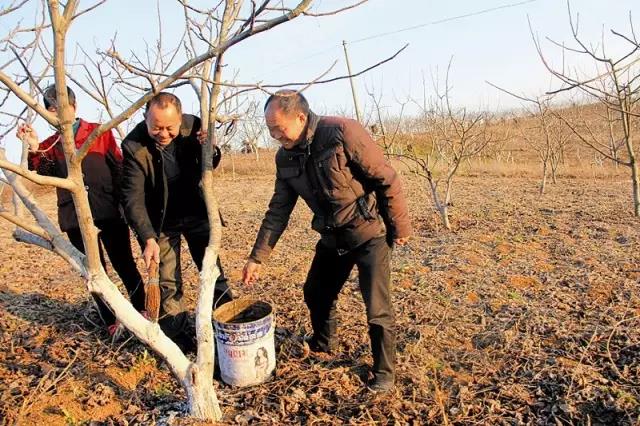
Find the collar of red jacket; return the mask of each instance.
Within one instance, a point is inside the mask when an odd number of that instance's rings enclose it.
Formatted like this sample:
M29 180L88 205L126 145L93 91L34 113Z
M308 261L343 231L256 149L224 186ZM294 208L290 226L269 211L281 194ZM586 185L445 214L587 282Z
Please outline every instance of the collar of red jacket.
M86 140L96 126L91 124L80 118L77 118L78 128L74 136L74 140L76 148L79 148ZM58 131L53 135L60 137L60 132Z
M93 131L95 127L91 125L87 122L80 118L78 118L79 125L75 135L75 139L76 147L80 147L86 140Z

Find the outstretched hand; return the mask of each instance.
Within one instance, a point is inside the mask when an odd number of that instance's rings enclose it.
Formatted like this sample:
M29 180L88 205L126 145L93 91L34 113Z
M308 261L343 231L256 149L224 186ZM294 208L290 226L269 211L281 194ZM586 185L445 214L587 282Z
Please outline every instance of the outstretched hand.
M261 265L251 260L248 260L245 265L243 269L242 276L242 282L245 284L252 284L258 280L260 273Z

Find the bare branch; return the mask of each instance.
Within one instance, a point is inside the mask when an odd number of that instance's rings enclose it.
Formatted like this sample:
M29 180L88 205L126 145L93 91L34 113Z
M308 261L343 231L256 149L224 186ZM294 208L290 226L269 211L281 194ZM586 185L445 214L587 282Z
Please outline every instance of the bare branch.
M59 123L58 119L56 115L48 111L33 98L30 94L25 91L5 73L0 70L0 82L2 83L28 106L34 110L50 124L55 127L57 127Z
M293 11L285 15L278 17L235 36L224 42L215 48L186 62L172 74L157 85L156 90L161 91L180 78L190 69L206 60L222 53L232 46L255 34L266 31L276 26L286 22L298 16L310 6L312 0L302 0ZM123 122L144 105L155 94L150 92L141 97L118 116L99 126L93 131L77 154L82 159L90 149L93 142L99 135Z
M49 235L44 229L17 216L11 213L0 207L0 217L29 232L45 240L49 241L52 239Z
M45 185L52 186L69 190L73 190L77 187L71 180L57 177L38 175L36 172L27 170L9 161L4 158L0 158L0 168L14 173L40 185Z
M70 18L70 22L81 16L87 13L92 11L98 7L106 2L108 0L100 0L95 4L79 12ZM24 29L20 29L16 32L21 33L34 32L49 28L53 25L51 24L44 24L38 26Z
M335 15L342 12L355 8L367 2L369 0L360 0L358 2L348 6L342 7L342 8L327 12L318 13L308 12L307 12L302 13L306 16L320 17L325 16Z
M13 3L9 4L6 8L0 9L0 17L11 13L20 8L30 0L22 0L21 2L17 4Z

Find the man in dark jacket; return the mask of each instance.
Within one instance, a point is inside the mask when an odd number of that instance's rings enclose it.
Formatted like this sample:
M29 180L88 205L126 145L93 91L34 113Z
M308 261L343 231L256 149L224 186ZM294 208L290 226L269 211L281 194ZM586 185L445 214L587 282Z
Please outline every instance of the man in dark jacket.
M102 134L96 139L82 163L83 174L94 222L99 231L101 261L106 270L106 265L102 249L104 247L114 268L122 280L129 294L133 306L140 311L144 311L144 287L132 253L129 230L119 210L120 197L119 192L122 169L122 154L110 130ZM40 144L37 134L29 124L23 124L19 129L16 136L29 145L28 165L30 170L35 170L38 174L66 178L68 173L61 140L61 135L58 131ZM58 222L62 231L66 232L71 243L84 254L84 246L71 194L68 190L57 188ZM73 126L76 148L80 148L98 125L77 118ZM110 335L114 335L119 325L111 311L102 300L94 296L100 315L107 326ZM44 104L48 111L56 113L57 99L55 85L44 90ZM75 93L68 87L68 95L72 108L76 109Z
M366 307L373 358L371 390L383 392L392 388L395 380L395 342L394 319L389 287L391 246L405 244L411 233L411 226L400 180L396 172L385 159L383 153L360 124L353 120L336 117L320 117L311 112L305 98L298 92L283 90L270 97L265 104L265 117L271 136L282 144L276 155L276 176L275 189L252 251L243 271L243 282L247 284L258 278L260 265L266 261L285 228L298 197L303 198L314 214L312 226L321 236L304 288L304 298L310 312L313 334L308 344L313 351L330 352L335 345L337 296L354 266L358 267L360 288Z
M209 238L209 225L205 202L199 186L202 172L201 160L202 150L200 139L200 119L192 115L182 114L181 101L173 94L162 92L152 98L148 103L144 121L138 124L122 143L124 155L124 173L122 189L126 217L144 249L143 254L147 268L152 260L158 262L161 293L160 325L168 336L178 341L183 337L186 314L182 299L183 294L180 261L180 249L181 235L185 238L196 267L200 270ZM231 300L231 293L218 259L221 273L216 283L214 301L218 305ZM220 152L217 148L213 167L217 166L220 160Z

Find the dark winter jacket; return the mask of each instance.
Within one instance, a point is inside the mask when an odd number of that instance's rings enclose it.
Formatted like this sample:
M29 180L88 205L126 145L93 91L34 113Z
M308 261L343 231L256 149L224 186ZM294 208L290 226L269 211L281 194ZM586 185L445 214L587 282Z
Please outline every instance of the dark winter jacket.
M165 222L169 192L167 177L164 171L163 156L153 139L149 136L145 122L141 122L127 135L122 144L124 159L123 181L122 186L124 212L129 224L142 242L152 238L158 238ZM175 146L175 155L180 171L180 197L188 202L188 208L192 215L207 220L206 205L199 185L202 174L201 160L202 148L197 138L201 123L199 118L188 114L183 114L182 123L179 134L172 142ZM221 152L216 148L213 163L214 168L219 164Z
M312 228L320 233L324 245L346 252L373 238L387 234L390 239L408 237L412 231L405 198L399 176L386 160L383 153L363 127L354 120L337 117L320 117L310 112L304 140L291 150L280 148L276 155L276 166L277 172L274 192L260 229L250 257L257 262L265 262L288 223L289 218L298 198L302 198L313 212Z
M97 138L82 162L83 177L88 195L89 202L94 221L122 219L119 209L119 191L122 168L122 154L111 132L104 133ZM30 170L35 170L38 174L66 178L68 174L60 133L56 133L39 144L38 152L29 153L28 164ZM71 193L65 189L57 188L58 220L60 228L64 232L79 227ZM98 125L79 119L75 139L75 148L80 148L89 136Z

